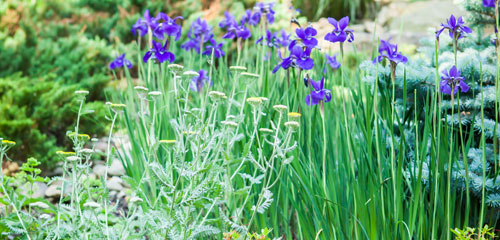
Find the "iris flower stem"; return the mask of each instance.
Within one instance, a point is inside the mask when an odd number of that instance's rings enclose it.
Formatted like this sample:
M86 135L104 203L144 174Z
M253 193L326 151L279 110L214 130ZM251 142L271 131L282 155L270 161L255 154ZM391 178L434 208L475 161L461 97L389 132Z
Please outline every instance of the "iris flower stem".
M323 141L323 150L322 154L323 166L322 164L323 170L323 186L324 190L325 198L328 198L326 180L326 152L327 144L326 129L324 111L324 104L321 100L320 105L320 114L322 119Z
M434 239L435 233L436 220L435 220L437 212L437 207L439 187L438 181L439 173L439 156L440 144L441 138L440 140L441 126L441 108L440 99L441 95L439 89L439 53L438 55L439 43L437 39L435 46L436 75L436 81L435 85L436 89L435 92L436 94L434 106L434 125L438 124L437 131L434 126L434 136L437 136L435 172L434 174L435 178L434 179L435 183L434 188L434 199L433 208L432 223L431 238ZM436 117L436 110L438 115ZM438 110L435 108L439 108Z
M240 62L240 57L242 49L242 39L238 37L237 38L237 66L239 66Z
M340 42L341 65L340 69L341 73L342 92L342 96L344 115L344 122L346 134L346 136L347 140L350 136L349 128L347 119L348 113L346 107L345 81L344 76L344 70L343 70L345 62L344 61L344 47L343 42ZM347 142L349 158L349 164L351 171L352 176L352 180L355 181L354 161L353 152L352 152L350 140L347 141ZM359 238L357 228L357 221L354 221L354 228L355 238L357 239ZM354 201L354 214L353 214L356 218L357 214L357 203L358 202ZM357 199L355 191L353 191L354 199Z
M447 224L446 230L447 234L447 238L445 239L450 239L450 233L449 229L451 228L451 217L450 210L451 212L450 206L451 200L450 202L451 194L451 173L452 169L451 164L452 166L453 146L453 119L451 119L450 136L450 147L448 163L447 184L447 195L446 202ZM451 118L453 117L454 111L454 89L452 89L451 102L452 102L451 106L452 106Z
M199 54L200 52L199 57L199 68L201 71L202 67L202 63L203 43L204 39L202 34L200 41L200 50Z
M457 91L458 93L457 97L458 103L458 108L459 126L459 130L461 145L462 155L466 176L466 209L469 209L470 203L469 182L469 176L468 163L467 156L465 152L465 148L463 139L462 126L460 108L460 96L459 91ZM454 52L454 57L455 65L458 69L457 63L458 41L458 37L456 37L453 42ZM466 211L464 221L464 222L468 227L469 211ZM452 94L454 94L454 87L452 90ZM454 102L451 103L454 104Z
M482 173L483 179L482 183L481 200L481 208L479 222L479 228L482 227L483 223L484 212L485 204L485 187L486 165L486 152L485 145L484 122L484 94L482 90L483 83L482 68L482 63L480 62L480 78L481 100L481 134L482 156L482 168L483 166Z
M377 115L378 103L378 88L379 84L378 83L379 79L378 70L379 63L377 61L376 70L376 77L373 97L374 97L373 103L374 115L375 123L374 121L375 139L377 148L376 149L377 159L379 178L379 184L381 185L380 189L381 207L382 218L385 222L386 217L385 216L385 209L384 192L384 188L383 186L384 182L382 174L383 176L383 170L381 160L381 156L380 145L379 139L381 139L379 136L379 129L378 131L379 122L377 119L378 113Z
M391 69L392 91L392 98L391 102L392 106L391 111L391 116L390 121L391 119L390 127L392 135L391 142L391 170L393 190L393 201L396 201L397 197L396 185L395 160L394 131L395 108L396 107L395 100L396 68L396 63L392 62L391 63ZM397 221L398 215L398 211L396 202L393 203L394 211L394 215Z
M465 216L464 220L465 226L468 226L469 215L469 211L468 210L470 206L470 202L469 181L469 176L468 159L465 151L465 147L463 138L462 127L461 117L460 106L460 97L459 90L457 94L458 106L459 124L460 144L461 142L462 157L464 164L465 171L466 177L466 184L465 182L466 188L466 207L467 211L465 211ZM484 175L483 178L484 180Z

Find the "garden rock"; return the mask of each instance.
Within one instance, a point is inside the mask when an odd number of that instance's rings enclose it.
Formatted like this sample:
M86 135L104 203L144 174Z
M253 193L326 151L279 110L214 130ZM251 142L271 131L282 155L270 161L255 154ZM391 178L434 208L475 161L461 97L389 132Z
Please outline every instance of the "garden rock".
M11 162L8 167L8 169L10 173L14 173L18 171L19 170L19 166L17 162Z
M122 182L124 181L120 178L115 176L116 177L113 177L107 181L106 186L107 186L109 190L120 191L123 189Z
M50 186L49 185L45 192L45 196L50 198L51 197L56 198L54 197L59 197L61 193L61 181L55 181L57 182L53 182Z
M98 176L100 177L105 175L105 174L106 167L103 165L98 164L100 165L95 165L93 168L93 173Z
M34 198L41 198L45 196L46 191L48 187L46 183L40 182L35 182L35 186L33 187L34 191L33 195L31 196ZM29 185L26 185L26 186L22 188L22 194L26 196L28 196Z
M125 175L125 170L123 166L120 161L121 160L115 159L114 159L111 164L108 170L108 175L113 176L120 176Z

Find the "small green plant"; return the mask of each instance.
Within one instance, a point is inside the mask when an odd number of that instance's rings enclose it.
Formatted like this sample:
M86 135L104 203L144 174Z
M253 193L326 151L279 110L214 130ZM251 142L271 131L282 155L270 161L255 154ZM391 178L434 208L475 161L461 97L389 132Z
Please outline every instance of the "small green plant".
M491 227L491 228L486 225L485 226L478 229L474 228L467 227L463 230L458 228L452 229L451 230L455 235L457 240L480 240L495 239L494 228Z

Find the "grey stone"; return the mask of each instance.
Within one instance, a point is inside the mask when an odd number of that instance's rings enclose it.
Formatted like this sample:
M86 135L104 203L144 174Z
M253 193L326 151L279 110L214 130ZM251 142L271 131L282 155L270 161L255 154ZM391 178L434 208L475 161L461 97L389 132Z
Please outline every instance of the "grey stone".
M35 182L35 184L33 187L34 192L33 193L32 197L35 198L39 198L44 197L46 191L48 187L46 183L40 182ZM30 185L25 185L22 189L22 194L26 196L28 196L29 186Z
M108 169L108 175L113 176L120 176L125 175L125 170L120 160L118 159L114 159L111 164L109 168Z
M107 168L103 165L98 164L93 167L93 173L97 176L99 177L104 176L106 169Z
M45 192L45 196L48 197L59 197L61 193L61 181L55 181L49 186L48 187Z
M123 180L120 178L115 176L109 179L108 179L106 184L109 190L116 191L121 191L123 188L122 184Z

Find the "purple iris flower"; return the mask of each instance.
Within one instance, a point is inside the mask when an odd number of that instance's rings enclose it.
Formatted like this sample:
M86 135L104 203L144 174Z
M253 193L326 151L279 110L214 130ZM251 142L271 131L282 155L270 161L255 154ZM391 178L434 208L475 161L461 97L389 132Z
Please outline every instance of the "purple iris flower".
M275 3L266 3L260 2L256 4L254 8L255 12L254 15L260 19L261 15L266 15L267 22L271 25L274 21L274 17L275 11L273 10L274 4Z
M177 19L179 19L183 20L182 16L175 17L174 19L170 18L167 14L160 12L156 18L156 21L162 20L164 21L160 23L159 22L157 28L153 30L153 34L159 39L163 40L164 38L164 34L168 35L169 36L174 36L176 41L180 38L182 29L180 25L176 24Z
M306 28L305 29L301 28L296 29L296 34L297 36L307 48L311 48L311 49L317 46L318 42L318 41L315 37L317 34L317 30L310 26Z
M324 88L324 77L322 77L321 81L317 82L309 78L310 79L306 78L304 80L306 87L310 87L311 89L310 94L306 96L305 100L306 104L306 105L310 106L319 104L321 101L328 102L331 100L331 91L327 89Z
M187 51L191 49L195 49L197 53L200 53L200 47L203 47L203 44L208 42L213 38L213 34L212 29L207 23L207 22L198 18L198 19L194 21L190 27L190 28L187 35L189 39L180 47Z
M349 23L349 17L347 16L337 21L336 19L332 18L328 18L328 22L332 25L334 26L334 30L325 36L325 40L329 41L333 43L338 42L345 42L346 40L349 42L353 42L354 38L353 30L347 28L347 27Z
M225 15L225 19L220 22L219 25L220 28L224 28L223 29L233 25L237 25L237 23L235 17L230 13L226 11L224 14Z
M136 35L138 30L140 32L140 36L142 37L146 35L148 31L148 25L140 18L138 19L137 19L136 23L132 26L131 31L134 34L132 35Z
M260 14L256 14L252 15L252 11L248 9L247 9L242 17L240 21L240 24L244 25L248 23L249 25L256 26L260 21Z
M132 63L127 59L125 58L125 54L121 54L120 56L116 56L116 58L109 64L109 68L112 70L123 67L124 65L130 69L132 67Z
M399 52L398 51L398 46L395 44L391 44L388 39L387 41L382 39L381 42L379 46L379 57L374 59L374 63L379 62L381 62L384 58L389 60L391 63L391 65L396 65L400 63L407 63L408 59Z
M139 30L141 33L141 37L145 35L148 31L148 29L152 29L153 30L157 28L158 24L156 19L151 17L150 14L149 9L148 9L144 12L143 19L139 18L135 24L133 25L131 30L134 35L135 35L137 30Z
M330 56L327 54L325 54L325 56L327 60L327 62L332 69L338 69L341 65L337 60L337 54Z
M211 55L212 53L212 49L214 52L214 56L217 58L223 57L225 54L223 50L222 51L223 42L219 43L218 43L212 38L211 40L210 38L210 42L207 46L206 49L203 53L203 55Z
M232 39L236 38L247 39L251 37L251 33L250 30L243 25L233 24L235 25L230 25L228 28L228 32L221 38L226 39Z
M290 52L290 56L286 58L282 58L280 53L278 52L282 61L273 69L273 73L277 72L280 68L287 69L291 67L298 67L304 70L309 70L313 68L314 66L314 61L310 58L311 48L304 48L298 45L291 43L289 47Z
M462 17L459 17L457 20L454 15L451 15L446 24L441 24L442 28L436 34L436 38L439 38L440 34L446 29L449 31L449 35L451 39L457 40L463 37L464 33L468 34L472 33L472 31L469 27L465 26L465 23Z
M291 34L287 34L285 30L283 29L281 29L280 33L280 37L277 37L276 42L283 47L288 47L292 41L290 37L291 37Z
M188 38L188 40L183 44L181 46L185 51L189 51L191 49L195 49L198 54L200 51L200 43L198 39L192 39Z
M212 83L209 78L208 73L208 72L204 70L201 70L198 72L199 76L194 77L191 79L190 88L191 90L199 92L201 91L203 87L206 83L210 83L211 86L212 84Z
M276 46L277 37L277 33L273 33L269 30L266 30L265 41L265 45L269 46L267 47L272 47ZM263 44L264 36L262 36L255 42L258 44L260 43Z
M440 82L440 86L441 92L445 94L452 95L452 88L453 90L453 96L457 92L460 87L461 92L466 92L469 90L469 86L465 83L464 79L465 78L461 76L461 72L455 67L457 66L454 66L450 68L452 69L446 70L446 69L442 71L441 81Z
M166 50L167 43L168 41L165 42L164 46L162 46L160 42L157 42L153 40L152 42L153 46L144 56L142 61L146 62L152 57L158 61L159 63L163 63L165 61L169 61L171 64L175 59L175 55L172 53ZM154 52L154 57L153 55Z
M200 18L197 18L192 24L188 32L188 37L191 38L196 38L200 39L203 38L203 42L206 42L213 37L212 27L208 25L208 23Z
M482 3L483 1L483 6L486 7L495 7L495 0L483 0Z

